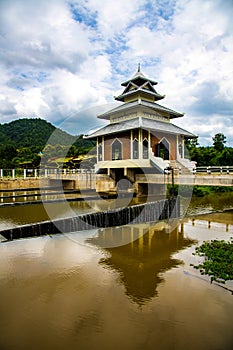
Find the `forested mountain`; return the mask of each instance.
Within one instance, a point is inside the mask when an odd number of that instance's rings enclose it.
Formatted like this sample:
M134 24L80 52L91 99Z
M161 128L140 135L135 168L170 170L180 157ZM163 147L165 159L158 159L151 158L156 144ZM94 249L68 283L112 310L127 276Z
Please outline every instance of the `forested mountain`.
M31 147L33 146L44 147L52 133L56 130L56 137L50 140L50 144L71 145L75 140L77 138L57 128L50 123L44 120L38 118L36 119L31 119L23 118L25 119L20 119L4 124L0 124L0 145L10 145L17 148L24 147Z
M0 124L0 168L8 169L22 167L38 167L43 156L50 164L50 158L54 160L55 158L64 157L65 153L70 158L86 153L95 146L95 142L88 140L84 140L83 135L73 136L62 130L57 128L47 121L38 118L34 119L23 118L4 124Z

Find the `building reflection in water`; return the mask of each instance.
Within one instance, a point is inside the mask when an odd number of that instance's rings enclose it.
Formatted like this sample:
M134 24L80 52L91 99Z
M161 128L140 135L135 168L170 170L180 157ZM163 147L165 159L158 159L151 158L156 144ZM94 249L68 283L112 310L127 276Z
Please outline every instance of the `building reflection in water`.
M120 282L124 285L127 296L134 302L142 305L157 295L157 286L164 280L161 274L182 264L183 261L173 258L173 255L179 251L195 243L196 241L184 237L184 232L183 225L173 221L172 223L164 222L140 224L136 225L128 225L115 228L99 229L96 236L87 240L90 243L100 247L110 247L110 248L104 248L104 252L108 252L107 257L100 260L100 264L105 267L117 271L120 276ZM111 249L111 240L115 243Z

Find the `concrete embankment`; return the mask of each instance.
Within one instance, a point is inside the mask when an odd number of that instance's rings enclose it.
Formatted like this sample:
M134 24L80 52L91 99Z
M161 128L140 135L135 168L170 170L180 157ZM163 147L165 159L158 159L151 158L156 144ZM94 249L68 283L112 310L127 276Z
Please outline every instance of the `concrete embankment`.
M23 190L32 189L49 188L50 186L50 180L47 178L42 179L36 178L27 178L25 179L21 178L18 179L1 179L0 182L0 191L9 190Z

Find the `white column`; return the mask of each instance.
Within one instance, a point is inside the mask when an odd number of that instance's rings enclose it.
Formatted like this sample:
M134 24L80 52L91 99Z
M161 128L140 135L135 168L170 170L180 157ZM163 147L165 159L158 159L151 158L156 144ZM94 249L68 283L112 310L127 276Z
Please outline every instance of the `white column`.
M133 132L131 129L130 136L130 158L133 159Z
M139 129L139 159L142 159L142 146L143 148L142 139L142 129Z
M0 177L3 178L3 169L0 169Z
M180 157L182 156L179 154L179 137L180 136L176 135L176 159L178 159Z
M182 158L184 158L184 136L182 136Z
M15 177L15 169L12 169L12 178L14 181Z
M26 175L26 169L23 169L23 176L25 180L26 178L27 173Z
M152 150L151 143L151 137L150 130L148 130L148 159L150 159L151 151Z
M105 157L104 156L104 136L102 136L102 160L103 162Z
M99 161L99 152L98 145L99 147L98 138L97 136L97 141L96 145L97 149L97 164Z

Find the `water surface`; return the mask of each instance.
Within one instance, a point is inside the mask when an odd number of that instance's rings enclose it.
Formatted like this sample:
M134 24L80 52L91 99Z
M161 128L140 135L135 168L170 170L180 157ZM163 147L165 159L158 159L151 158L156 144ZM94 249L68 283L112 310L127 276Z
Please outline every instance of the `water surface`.
M65 235L27 239L0 244L0 324L1 330L0 349L39 349L133 349L176 349L180 350L187 349L232 349L233 339L232 331L233 311L233 297L229 291L210 283L208 277L202 277L197 270L189 266L191 262L197 262L200 258L192 255L196 245L207 239L229 239L233 234L233 211L222 213L203 215L185 219L181 222L176 221L124 226L116 228L100 229ZM118 242L118 247L102 248L112 241ZM124 244L129 236L133 239L130 243ZM226 287L233 288L229 282Z

